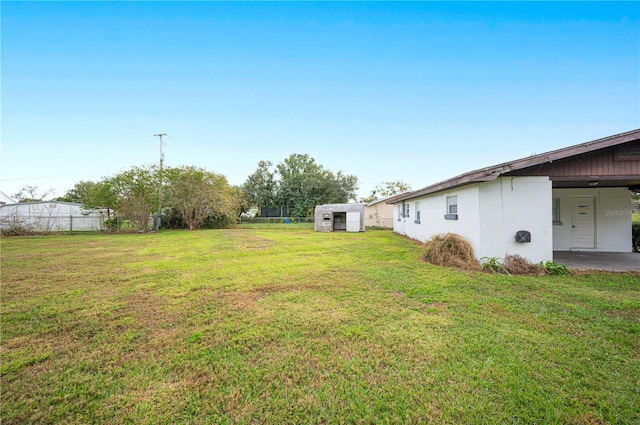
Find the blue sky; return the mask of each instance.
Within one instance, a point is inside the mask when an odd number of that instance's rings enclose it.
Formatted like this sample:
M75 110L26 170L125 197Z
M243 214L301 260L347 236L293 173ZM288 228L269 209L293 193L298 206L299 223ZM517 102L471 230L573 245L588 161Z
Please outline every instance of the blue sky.
M154 133L166 133L165 165L196 165L226 176L232 184L241 184L262 159L277 163L293 153L307 153L328 169L358 176L363 197L379 182L403 180L416 189L471 170L635 129L640 127L640 2L275 2L1 2L2 107L0 190L11 196L27 184L62 195L80 180L96 181L133 166L159 162L159 142Z

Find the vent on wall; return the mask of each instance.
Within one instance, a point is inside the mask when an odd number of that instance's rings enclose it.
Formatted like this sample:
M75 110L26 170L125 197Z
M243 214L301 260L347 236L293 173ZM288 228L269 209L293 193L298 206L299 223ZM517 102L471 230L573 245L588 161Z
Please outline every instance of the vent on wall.
M614 149L614 161L635 161L640 160L640 141L636 141L628 144L617 146Z
M515 241L519 243L527 243L531 242L531 234L529 231L523 230L519 230L521 231L517 231L515 237Z

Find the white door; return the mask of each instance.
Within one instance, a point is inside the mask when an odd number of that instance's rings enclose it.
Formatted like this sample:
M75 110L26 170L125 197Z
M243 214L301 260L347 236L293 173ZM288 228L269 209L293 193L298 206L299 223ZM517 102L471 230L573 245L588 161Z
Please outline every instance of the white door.
M361 215L359 211L352 211L346 213L346 231L349 232L359 232L360 230L360 221Z
M572 248L595 248L595 231L594 198L590 197L582 197L578 198L572 198Z

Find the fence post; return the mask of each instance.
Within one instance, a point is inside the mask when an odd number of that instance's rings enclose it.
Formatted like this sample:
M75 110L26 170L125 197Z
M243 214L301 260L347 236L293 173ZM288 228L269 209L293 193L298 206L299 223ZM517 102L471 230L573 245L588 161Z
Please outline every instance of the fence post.
M69 227L69 231L72 232L73 230L73 216L71 215L68 217L70 218Z

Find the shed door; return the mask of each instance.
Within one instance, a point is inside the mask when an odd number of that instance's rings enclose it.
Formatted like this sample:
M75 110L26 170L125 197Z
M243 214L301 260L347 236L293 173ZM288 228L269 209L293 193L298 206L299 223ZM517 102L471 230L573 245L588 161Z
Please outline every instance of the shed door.
M358 211L352 211L346 213L346 218L347 224L346 228L347 232L359 232L360 230L360 223L361 213Z
M595 248L595 233L594 198L589 197L582 198L572 198L572 248Z

